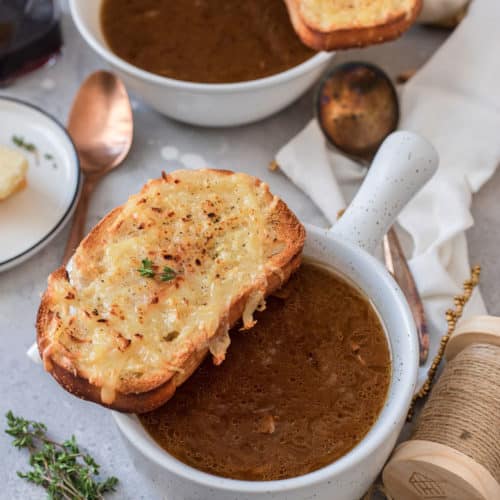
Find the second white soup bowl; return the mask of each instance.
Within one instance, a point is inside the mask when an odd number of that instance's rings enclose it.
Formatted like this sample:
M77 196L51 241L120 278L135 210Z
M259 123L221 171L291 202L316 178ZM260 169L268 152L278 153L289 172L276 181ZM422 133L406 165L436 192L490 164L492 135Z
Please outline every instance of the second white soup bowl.
M217 84L196 83L167 78L141 69L125 61L113 53L106 44L101 28L100 19L101 0L69 0L71 13L76 26L87 43L104 59L113 67L129 88L153 108L168 116L190 124L206 126L233 126L248 123L270 116L291 103L306 91L319 77L332 57L333 53L320 52L304 62L283 72L268 77L239 83ZM168 30L168 19L164 27Z

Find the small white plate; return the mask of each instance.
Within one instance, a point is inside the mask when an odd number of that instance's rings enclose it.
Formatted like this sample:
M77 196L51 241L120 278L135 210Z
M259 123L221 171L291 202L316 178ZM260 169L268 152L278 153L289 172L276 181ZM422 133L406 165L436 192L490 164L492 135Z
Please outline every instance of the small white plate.
M10 268L29 258L50 242L71 217L79 195L81 179L78 157L74 146L64 127L56 120L44 111L32 105L10 97L0 96L0 144L19 150L28 159L27 186L7 199L0 202L0 271ZM13 141L14 136L22 137L25 142L34 144L37 151L35 155L15 145Z

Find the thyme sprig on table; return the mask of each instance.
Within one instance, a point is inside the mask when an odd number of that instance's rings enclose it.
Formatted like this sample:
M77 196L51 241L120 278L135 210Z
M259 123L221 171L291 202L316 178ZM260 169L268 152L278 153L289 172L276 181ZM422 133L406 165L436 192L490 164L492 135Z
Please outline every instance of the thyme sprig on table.
M10 411L6 414L7 422L7 428L5 432L14 438L12 444L19 449L27 448L30 453L30 460L31 470L24 472L17 472L18 476L45 488L50 500L100 500L104 498L104 494L115 490L118 481L117 477L110 477L102 481L97 480L100 467L90 455L82 452L77 444L74 436L62 443L58 443L47 438L47 427L42 423L17 417Z

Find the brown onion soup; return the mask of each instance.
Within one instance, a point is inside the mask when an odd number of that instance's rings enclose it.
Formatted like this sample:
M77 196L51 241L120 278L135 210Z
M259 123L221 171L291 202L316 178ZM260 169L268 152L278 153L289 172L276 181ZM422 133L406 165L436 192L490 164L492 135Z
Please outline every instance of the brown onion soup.
M314 55L314 51L303 45L293 30L283 0L241 0L235 1L217 0L103 0L101 12L101 26L106 42L112 51L126 61L140 68L159 75L175 79L203 83L229 83L246 81L266 77L286 70L303 62Z
M208 357L197 371L179 388L173 398L158 410L139 416L143 425L160 446L183 462L202 471L230 478L248 480L272 480L290 478L311 472L331 463L351 450L368 432L376 420L385 402L391 375L390 351L381 321L369 301L353 286L338 275L315 264L305 263L282 289L267 299L267 310L256 314L257 325L248 331L233 330L226 360L217 368Z

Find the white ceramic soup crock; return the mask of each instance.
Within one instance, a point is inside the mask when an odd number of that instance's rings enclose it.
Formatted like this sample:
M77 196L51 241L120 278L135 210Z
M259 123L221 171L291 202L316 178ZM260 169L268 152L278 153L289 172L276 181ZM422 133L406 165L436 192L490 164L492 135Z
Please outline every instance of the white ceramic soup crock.
M172 118L195 125L210 126L234 126L252 122L270 116L291 103L306 91L318 78L334 54L322 51L303 63L283 72L265 78L233 84L205 84L182 81L160 76L141 69L128 63L114 54L108 47L104 39L100 24L100 8L103 0L69 0L71 13L78 30L89 45L114 68L130 89L156 110ZM164 28L168 31L168 19Z
M384 324L392 355L392 378L386 403L375 424L362 441L344 456L326 467L305 475L285 480L271 481L244 481L227 479L202 472L182 463L159 447L143 428L136 416L113 412L115 420L125 437L138 469L151 479L158 499L179 500L303 500L307 499L330 500L358 500L366 491L379 473L393 448L404 422L415 388L418 365L418 347L417 334L409 307L397 284L382 264L371 254L399 212L410 199L435 172L438 162L437 153L427 141L413 133L397 131L385 141L356 197L338 223L329 231L308 225L304 255L336 270L353 282L370 298Z

